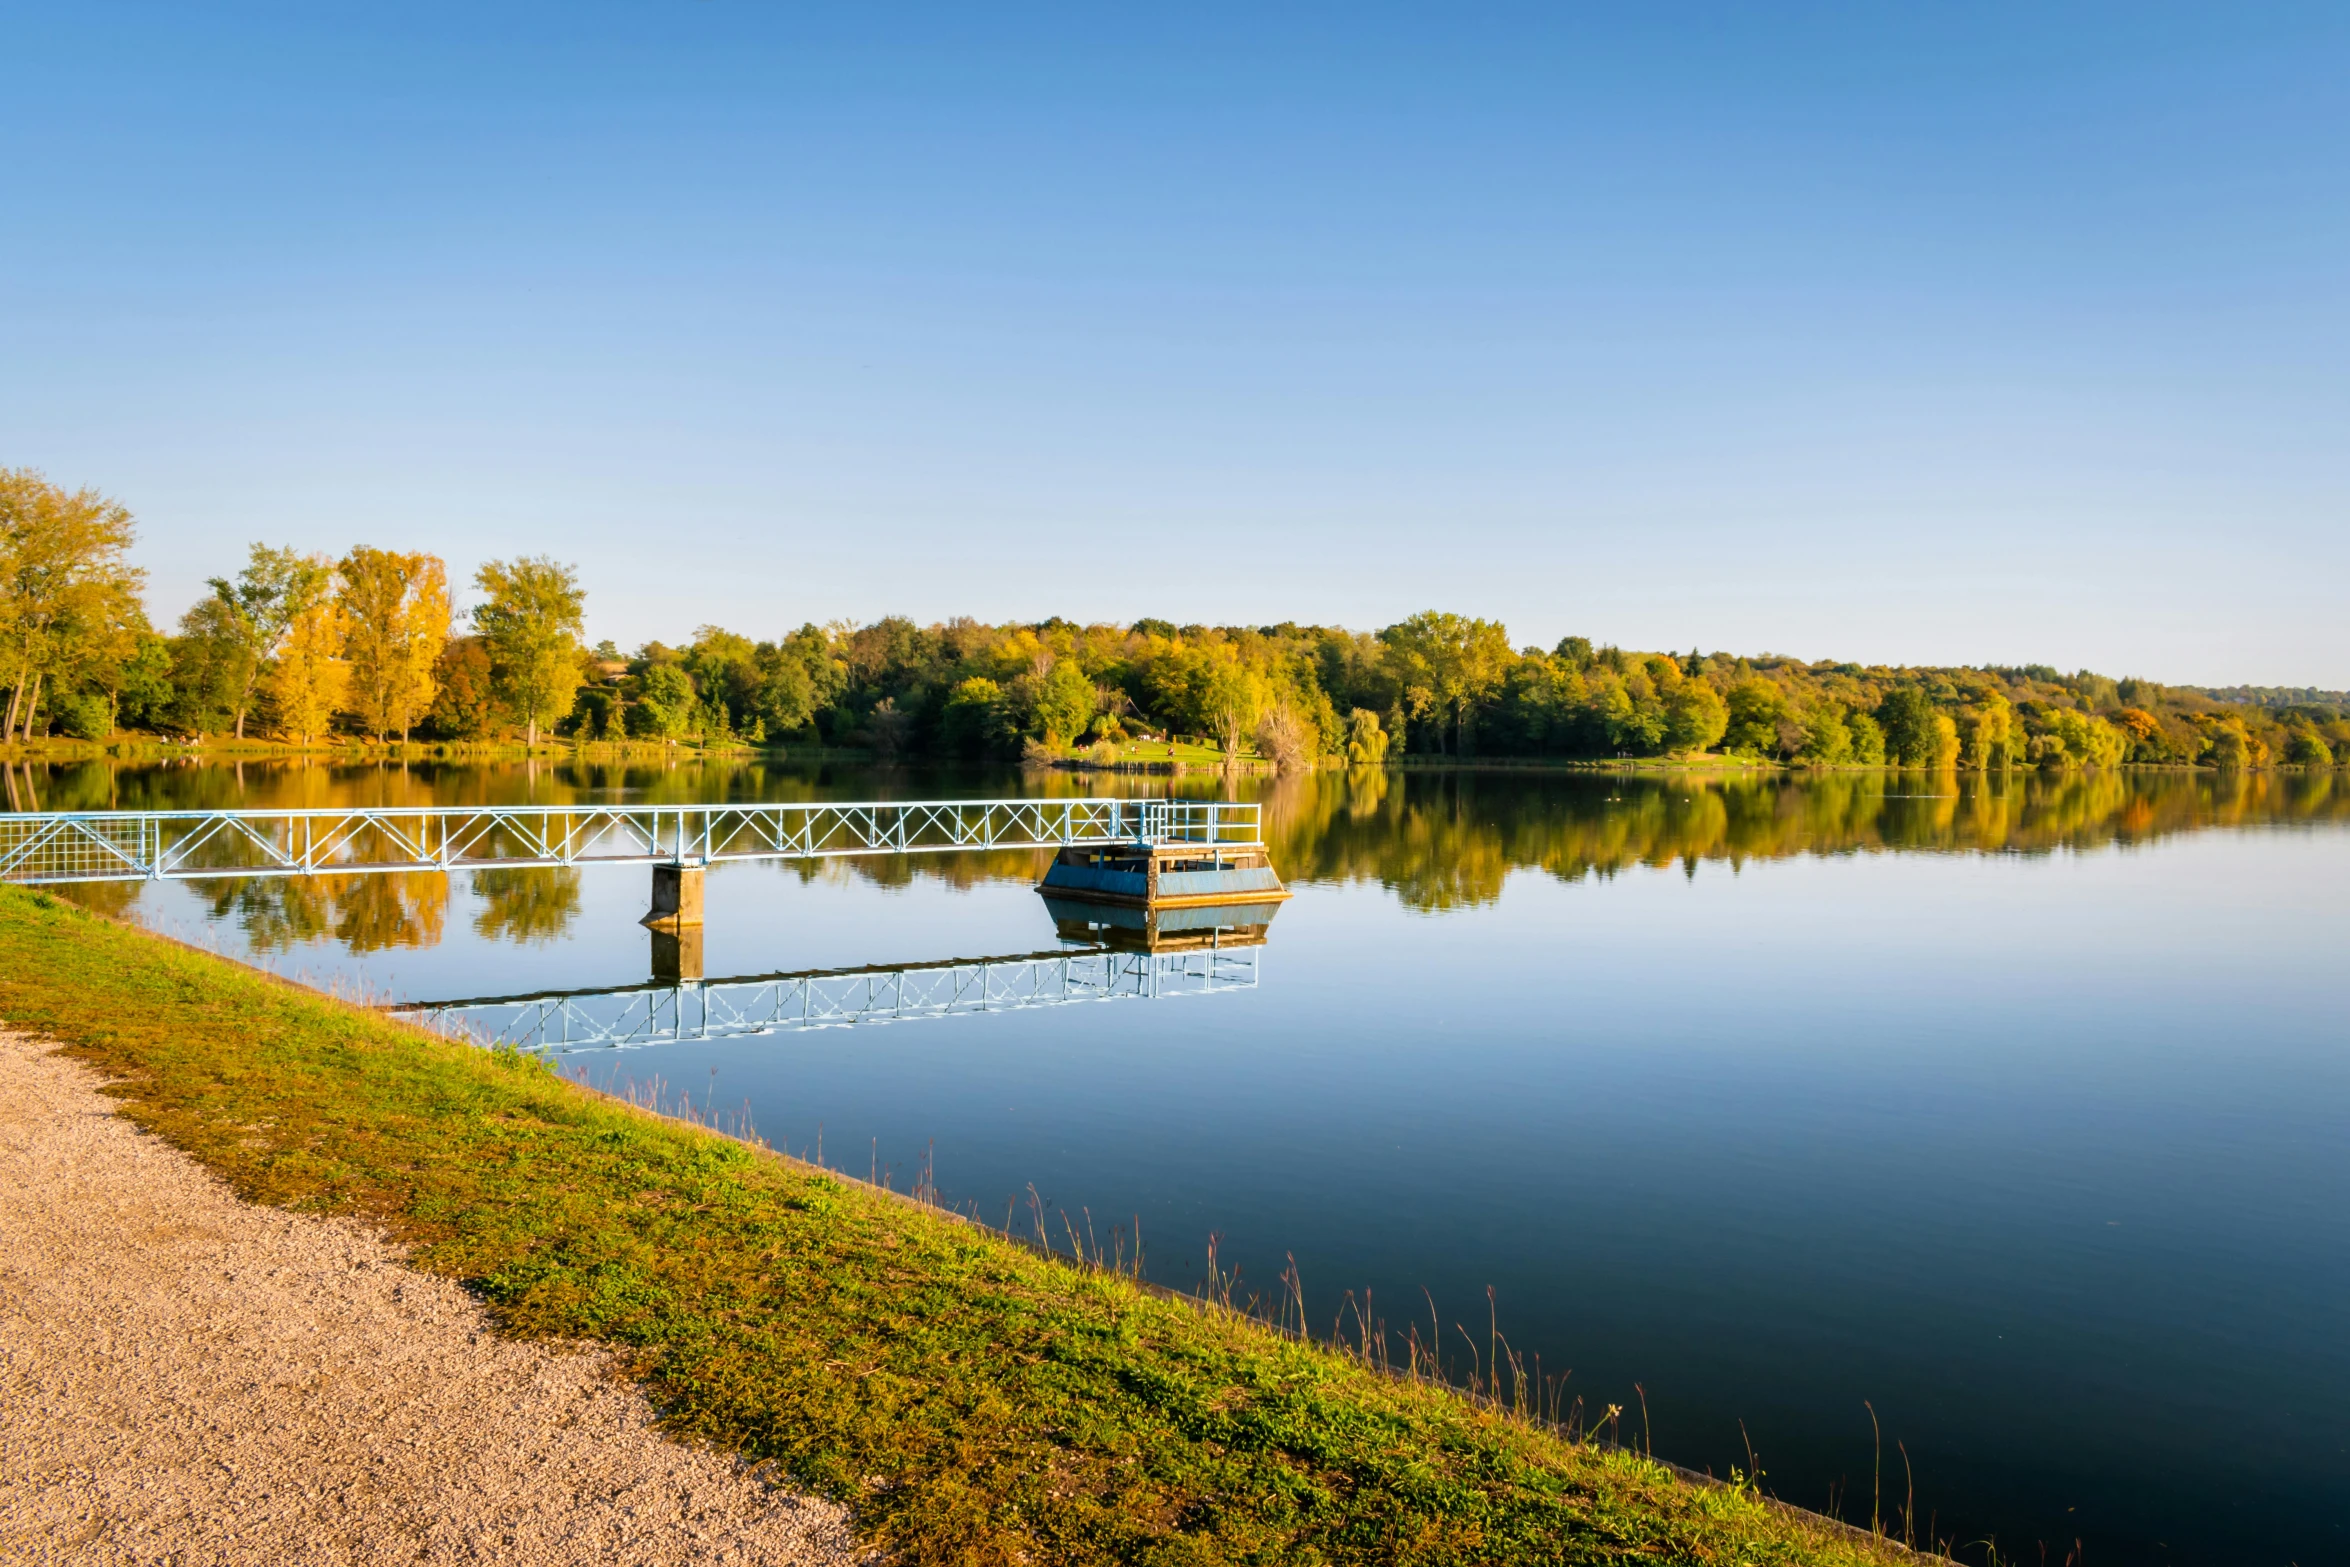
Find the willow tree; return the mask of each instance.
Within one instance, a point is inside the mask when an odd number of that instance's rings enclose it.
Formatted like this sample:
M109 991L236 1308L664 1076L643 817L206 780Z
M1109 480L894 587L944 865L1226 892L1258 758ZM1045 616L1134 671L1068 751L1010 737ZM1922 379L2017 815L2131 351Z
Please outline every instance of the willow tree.
M582 678L580 653L584 626L584 592L577 584L575 569L544 557L526 557L507 562L491 561L482 566L473 580L488 600L473 609L472 618L490 662L494 684L508 713L526 728L528 744L535 745L541 725L552 725L570 714Z
M144 575L125 559L136 532L128 509L90 489L67 493L34 470L0 470L0 676L10 681L10 694L0 743L33 736L44 693L110 663L127 660L145 623L138 599Z
M346 622L352 700L367 729L380 740L397 730L405 744L415 723L432 708L436 692L435 668L450 638L451 614L444 562L431 554L393 552L359 545L338 564L338 600Z

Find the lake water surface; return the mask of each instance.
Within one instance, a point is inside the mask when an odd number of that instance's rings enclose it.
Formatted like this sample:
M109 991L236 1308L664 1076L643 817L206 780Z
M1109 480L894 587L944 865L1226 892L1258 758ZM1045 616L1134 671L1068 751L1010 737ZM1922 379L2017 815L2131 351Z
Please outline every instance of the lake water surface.
M1155 1279L1196 1281L1211 1232L1248 1288L1271 1290L1290 1256L1324 1325L1352 1289L1394 1325L1434 1316L1465 1362L1486 1340L1489 1287L1501 1332L1594 1407L1641 1404L1658 1455L1724 1474L1753 1448L1774 1492L1866 1523L1881 1420L1887 1511L1914 1485L1921 1531L2057 1562L2082 1539L2089 1563L2350 1561L2350 791L2329 777L2179 775L1993 780L1859 774L1795 782L1470 771L1176 783L1177 792L1264 799L1275 863L1297 894L1271 922L1250 989L572 1055L599 1082L663 1082L750 1115L768 1139L905 1188L928 1160L944 1200L1000 1220L1033 1186L1055 1223L1140 1224ZM643 868L87 888L88 900L285 973L403 1001L643 984L650 972ZM593 769L543 764L480 769L88 768L10 777L43 807L844 798L1167 792L1168 779L752 767ZM715 869L703 958L709 976L923 962L1054 948L1034 854Z

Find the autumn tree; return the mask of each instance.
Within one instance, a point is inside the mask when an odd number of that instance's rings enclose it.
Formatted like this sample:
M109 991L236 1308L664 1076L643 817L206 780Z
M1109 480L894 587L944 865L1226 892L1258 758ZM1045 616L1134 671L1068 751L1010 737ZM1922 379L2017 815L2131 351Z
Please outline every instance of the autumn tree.
M1966 763L1971 768L1989 770L2012 766L2016 747L2013 705L2001 692L1991 691L1983 694L1969 720L1964 750Z
M488 599L473 610L472 619L487 654L497 692L514 721L526 727L526 743L535 745L541 726L552 726L570 713L581 679L580 647L584 626L584 592L577 584L575 569L543 556L485 563L476 574L475 585Z
M266 679L282 728L304 744L330 731L335 713L342 708L350 690L352 671L344 656L348 620L339 600L321 593L295 615L287 627ZM324 572L330 566L323 556L313 562Z
M67 493L31 469L0 471L0 670L10 682L10 697L0 743L34 736L45 684L53 689L91 670L130 659L146 623L138 597L144 574L126 562L136 528L128 509L90 489Z
M2111 720L2124 735L2136 760L2164 760L2165 745L2162 723L2151 713L2135 706L2125 706L2111 715ZM2141 685L2143 682L2125 682L2124 685Z
M2034 758L2043 768L2058 769L2075 766L2102 768L2117 765L2127 753L2129 742L2124 732L2101 718L2069 708L2058 708L2045 713L2043 730L2033 737Z
M328 588L331 565L288 548L273 548L256 542L250 546L248 563L234 580L215 577L208 582L223 611L217 622L225 636L232 656L230 675L235 738L242 739L253 696L293 621L309 609Z
M488 734L494 721L496 701L489 658L479 637L467 636L450 639L437 659L433 673L435 693L428 716L433 731L442 739L475 740Z
M338 599L346 629L352 703L366 728L380 740L396 730L405 744L415 723L431 709L436 691L435 669L450 636L451 614L444 562L429 554L397 552L358 546L337 565Z
M2285 760L2292 765L2311 768L2331 768L2334 763L2334 752L2322 736L2312 729L2303 728L2294 732L2285 751Z

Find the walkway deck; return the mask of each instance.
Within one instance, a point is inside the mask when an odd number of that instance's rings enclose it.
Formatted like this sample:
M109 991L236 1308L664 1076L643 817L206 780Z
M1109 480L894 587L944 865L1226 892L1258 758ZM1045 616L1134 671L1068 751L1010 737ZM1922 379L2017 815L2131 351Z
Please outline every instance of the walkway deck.
M1240 848L1260 845L1259 807L1248 803L1074 798L1069 799L710 805L435 806L370 809L0 813L0 881L20 884L431 871L499 867L647 864L699 867L731 861L1131 844Z

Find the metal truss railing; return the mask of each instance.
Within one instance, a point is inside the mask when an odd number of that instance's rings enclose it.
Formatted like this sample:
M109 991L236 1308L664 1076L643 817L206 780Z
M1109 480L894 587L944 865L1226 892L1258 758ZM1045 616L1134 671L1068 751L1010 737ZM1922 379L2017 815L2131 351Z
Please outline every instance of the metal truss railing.
M1152 999L1256 988L1261 946L1165 953L1071 950L911 965L899 968L830 970L394 1006L386 1010L478 1043L559 1054L588 1049L615 1049L1126 999Z
M1255 804L1162 800L1066 799L817 804L408 807L374 809L0 813L0 881L22 884L356 873L616 863L712 864L730 861L1134 843L1242 846L1260 842L1258 808Z

